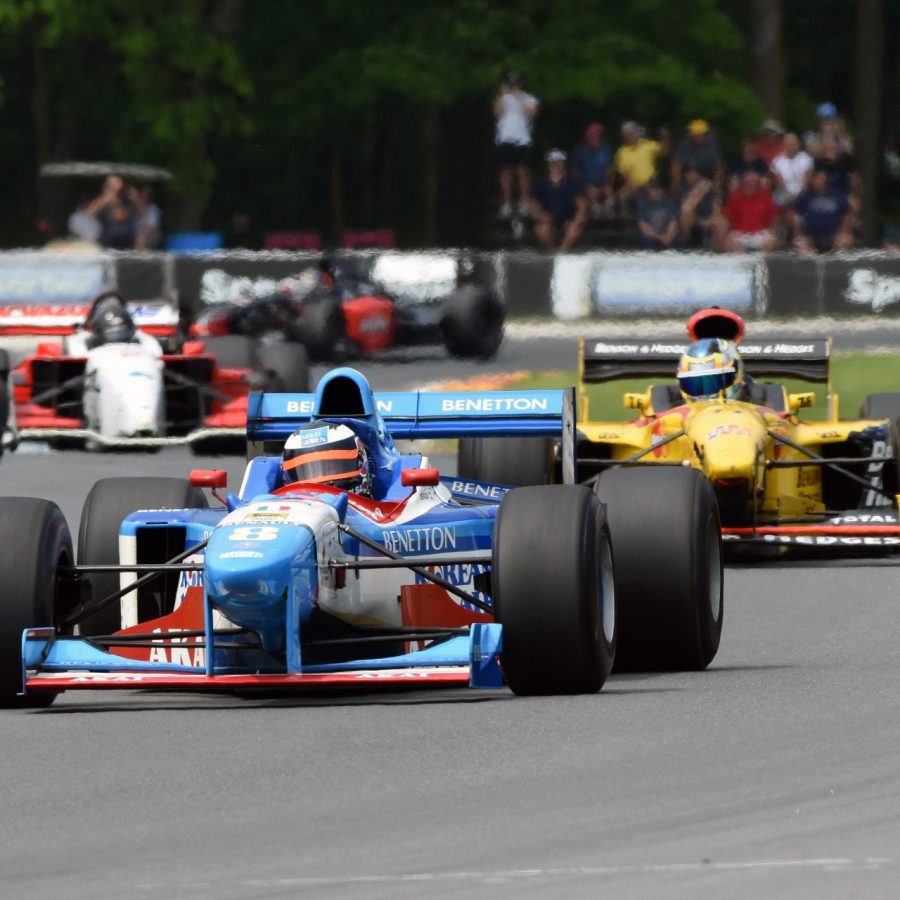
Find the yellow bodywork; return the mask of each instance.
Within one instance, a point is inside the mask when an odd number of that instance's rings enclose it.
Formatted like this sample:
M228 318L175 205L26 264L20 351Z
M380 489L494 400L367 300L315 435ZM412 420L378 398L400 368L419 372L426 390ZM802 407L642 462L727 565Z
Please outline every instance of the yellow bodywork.
M818 456L827 455L827 445L846 442L853 432L884 424L884 420L838 420L838 398L827 384L828 419L806 423L797 416L800 409L815 405L815 393L784 394L784 413L743 401L724 399L695 401L685 399L681 405L656 413L652 407L650 387L645 393L626 393L623 398L623 409L639 410L636 418L629 421L592 421L583 378L579 379L579 435L593 446L586 448L582 442L579 456L588 466L590 458L645 464L677 464L699 468L721 495L732 500L728 518L775 521L824 513L822 466L770 467L767 462L810 461L810 455L777 439L782 437Z

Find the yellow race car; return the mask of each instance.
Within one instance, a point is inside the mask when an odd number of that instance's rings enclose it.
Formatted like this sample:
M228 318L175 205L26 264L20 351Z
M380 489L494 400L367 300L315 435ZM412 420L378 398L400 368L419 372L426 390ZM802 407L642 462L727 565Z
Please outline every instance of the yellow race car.
M580 340L578 400L578 478L594 484L603 499L610 490L609 470L625 467L691 467L701 472L713 487L721 513L723 538L732 544L866 550L899 546L897 454L900 432L900 393L870 395L858 419L840 419L838 395L831 388L830 339L749 340L738 345L746 379L736 395L704 359L699 361L699 373L682 372L679 382L674 377L688 345L669 340ZM489 439L461 450L461 472L489 482L523 483L554 480L553 447L536 439L512 449L506 442ZM637 413L631 420L593 421L587 387L597 383L644 377L655 380L644 391L624 393L623 406ZM692 319L688 331L692 339L723 338L732 346L743 337L743 324L737 316L723 311L706 311L706 317ZM777 378L806 381L825 390L826 414L823 420L804 421L801 410L816 405L815 391L789 393ZM697 400L692 379L705 378Z

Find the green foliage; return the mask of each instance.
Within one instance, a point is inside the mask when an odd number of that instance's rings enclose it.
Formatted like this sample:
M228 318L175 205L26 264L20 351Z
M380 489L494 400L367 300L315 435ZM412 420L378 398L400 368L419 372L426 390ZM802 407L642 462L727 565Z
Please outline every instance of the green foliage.
M235 212L250 213L260 230L313 227L327 232L338 225L331 201L340 187L344 220L352 225L399 225L407 242L415 242L423 218L424 121L438 111L443 241L474 241L495 184L490 105L504 71L517 67L542 103L535 130L538 147L571 144L589 119L602 118L612 139L621 120L635 118L651 127L669 123L677 139L689 118L709 119L729 153L764 115L750 86L746 41L747 0L637 0L621 3L576 0L520 0L513 4L481 0L334 0L316 3L285 0L0 0L0 161L16 190L6 191L1 227L20 233L33 214L34 169L42 159L107 158L163 164L175 172L174 194L188 208L206 212L207 224L224 227ZM783 4L791 80L790 108L805 116L826 97L847 106L854 31L843 0L794 0ZM233 33L218 26L220 12L238 8Z

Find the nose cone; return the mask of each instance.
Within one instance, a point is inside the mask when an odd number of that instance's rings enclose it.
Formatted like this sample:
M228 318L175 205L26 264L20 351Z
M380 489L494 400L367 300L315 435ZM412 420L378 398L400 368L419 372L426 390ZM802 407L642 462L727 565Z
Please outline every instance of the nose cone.
M312 532L308 527L284 521L246 518L233 524L225 522L214 531L206 548L205 563L205 582L209 599L231 622L259 633L265 650L278 650L283 644L285 621L285 600L289 591L294 591L302 608L308 608L312 601L317 582L315 575L315 542Z
M709 407L698 412L690 424L689 431L697 447L701 450L703 470L710 480L744 479L755 482L765 438L765 427L760 417L751 411L732 404L723 404Z

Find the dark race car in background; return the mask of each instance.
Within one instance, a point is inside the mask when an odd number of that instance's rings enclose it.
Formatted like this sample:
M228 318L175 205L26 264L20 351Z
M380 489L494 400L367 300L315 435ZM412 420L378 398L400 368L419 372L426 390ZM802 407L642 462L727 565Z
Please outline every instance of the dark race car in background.
M443 344L451 355L459 358L488 359L494 356L502 343L505 315L504 307L492 289L473 284L450 287L440 296L425 296L389 289L376 278L350 268L351 264L327 254L317 264L279 282L276 291L260 296L252 295L237 301L210 304L201 310L190 330L193 337L232 335L260 336L276 332L305 346L311 360L327 361L356 356L366 356L397 347Z

